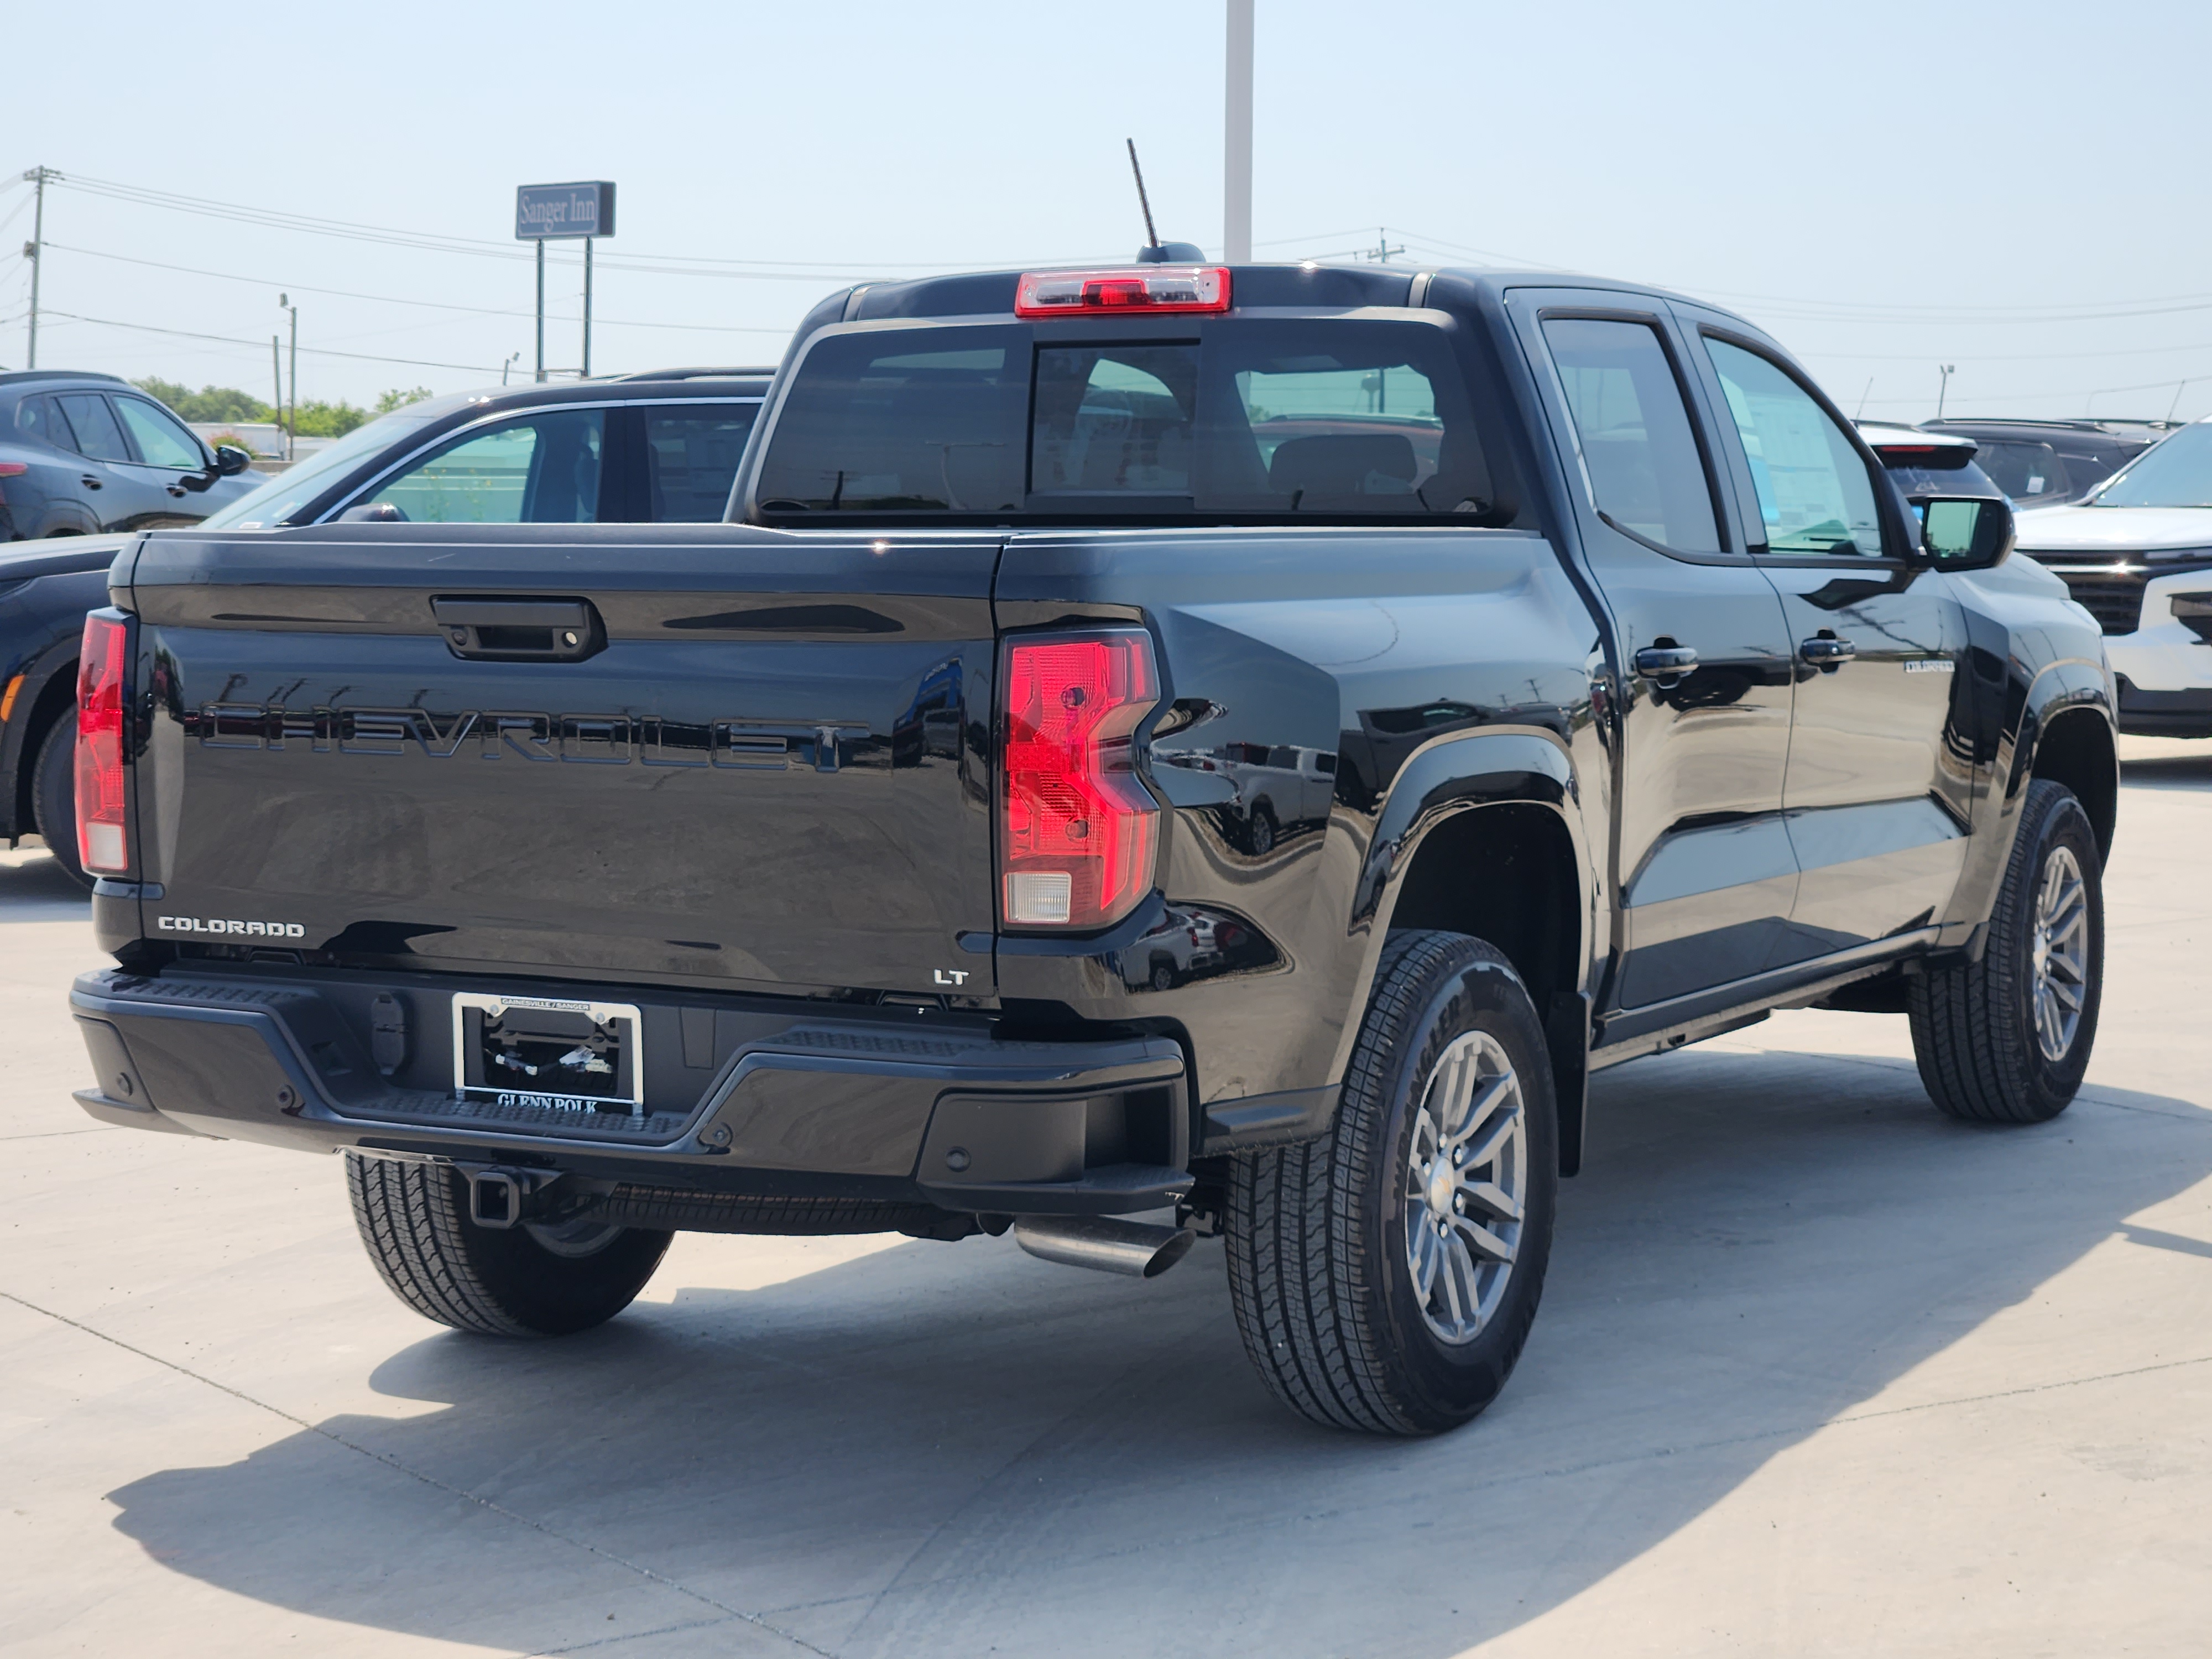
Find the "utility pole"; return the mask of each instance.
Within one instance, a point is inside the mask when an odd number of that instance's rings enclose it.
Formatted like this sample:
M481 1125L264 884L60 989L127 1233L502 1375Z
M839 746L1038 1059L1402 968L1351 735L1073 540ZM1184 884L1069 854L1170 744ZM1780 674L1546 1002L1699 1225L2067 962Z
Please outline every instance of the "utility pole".
M1252 257L1252 210L1255 0L1226 0L1226 81L1224 103L1224 261L1231 264L1249 263Z
M1387 230L1378 227L1378 242L1375 249L1364 251L1362 258L1370 258L1378 264L1387 264L1394 254L1403 253L1406 250L1403 245L1392 246L1387 241Z
M1948 392L1948 380L1955 371L1955 365L1943 364L1939 366L1941 379L1939 388L1939 403L1936 418L1940 420L1942 416Z
M271 335L272 367L272 418L281 429L283 422L283 380L280 336Z
M588 380L591 375L591 340L592 296L592 237L584 237L582 348L581 379Z
M545 274L545 244L542 239L536 241L536 358L534 380L542 384L546 379L544 345Z
M42 165L24 172L23 178L34 183L34 225L33 240L25 245L24 254L32 264L26 368L36 368L40 281L43 261L43 199L46 183L61 179L58 173Z
M289 367L290 370L290 395L288 404L286 458L288 461L295 459L297 398L297 307L289 305L288 295L280 294L280 307L289 313L290 331Z

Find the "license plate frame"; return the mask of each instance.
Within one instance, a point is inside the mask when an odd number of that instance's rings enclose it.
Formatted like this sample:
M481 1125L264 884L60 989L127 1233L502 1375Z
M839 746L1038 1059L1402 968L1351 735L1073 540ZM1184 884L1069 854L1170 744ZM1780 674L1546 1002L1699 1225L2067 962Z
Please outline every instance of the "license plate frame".
M646 1113L641 1012L636 1005L495 994L460 993L452 998L455 1099L507 1108L573 1114L582 1122L597 1115L617 1114L641 1119ZM571 1041L592 1054L589 1070L574 1067L566 1074L544 1070L567 1062L545 1052ZM508 1054L532 1056L509 1067L518 1073L510 1081L492 1053L496 1040ZM553 1086L533 1087L532 1063ZM520 1016L510 1030L507 1016ZM580 1029L579 1021L589 1021L590 1030Z

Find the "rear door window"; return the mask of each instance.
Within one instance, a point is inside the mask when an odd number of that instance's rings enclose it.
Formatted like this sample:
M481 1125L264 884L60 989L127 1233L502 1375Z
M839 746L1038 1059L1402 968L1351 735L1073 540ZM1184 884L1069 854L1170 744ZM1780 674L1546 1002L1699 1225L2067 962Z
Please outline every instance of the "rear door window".
M1251 319L1211 321L1185 338L1128 337L1136 329L1115 325L1087 340L1064 328L1037 340L1024 327L866 331L822 338L809 350L788 391L753 489L757 509L773 518L827 513L934 511L994 518L1292 520L1318 517L1413 520L1458 514L1462 523L1510 523L1517 495L1498 473L1499 446L1483 440L1499 400L1474 394L1443 331L1425 322Z
M111 410L106 398L97 394L62 394L54 400L60 404L74 437L73 447L81 454L96 459L126 462L131 459L121 429Z
M653 522L719 522L725 517L736 471L757 411L753 405L701 405L647 409L644 413L648 516Z
M148 465L197 471L204 470L207 464L192 434L166 412L143 399L125 397L113 400L141 461Z
M586 523L597 520L605 432L603 410L562 410L532 416L459 438L367 494L363 501L394 505L410 520L444 523Z
M1723 551L1710 483L1680 383L1656 327L1644 322L1571 317L1546 319L1541 326L1563 386L1598 509L1618 526L1672 550L1708 554Z
M1867 463L1841 428L1804 388L1774 362L1748 349L1709 336L1705 341L1745 451L1764 520L1768 552L1778 556L1826 555L1880 556L1883 550L1875 491Z

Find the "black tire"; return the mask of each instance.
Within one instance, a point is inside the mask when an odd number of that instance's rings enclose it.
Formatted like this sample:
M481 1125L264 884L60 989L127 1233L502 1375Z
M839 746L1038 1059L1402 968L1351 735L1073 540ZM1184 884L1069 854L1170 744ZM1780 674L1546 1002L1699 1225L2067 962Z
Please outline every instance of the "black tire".
M1558 1182L1556 1103L1542 1028L1526 989L1506 959L1486 943L1456 933L1408 930L1389 938L1330 1133L1317 1140L1241 1154L1232 1160L1224 1223L1231 1302L1248 1354L1271 1389L1289 1407L1324 1425L1411 1436L1449 1430L1473 1418L1497 1397L1518 1358L1538 1309L1551 1244ZM1408 1255L1408 1226L1427 1226L1431 1211L1413 1218L1407 1173L1431 1074L1444 1053L1470 1032L1486 1032L1511 1063L1522 1099L1522 1212L1517 1247L1493 1311L1470 1340L1447 1342L1430 1326Z
M425 1317L471 1333L516 1337L565 1335L597 1327L626 1308L648 1281L673 1236L670 1231L617 1227L586 1230L584 1237L563 1242L559 1233L524 1226L496 1231L469 1221L465 1178L447 1166L370 1158L347 1153L348 1182L357 1226L370 1258L395 1296Z
M2100 1007L2103 934L2100 850L2093 826L2076 796L2059 783L2039 779L2029 783L2012 853L1996 898L1980 962L1942 968L1905 980L1915 1058L1926 1090L1939 1109L1957 1118L1988 1122L2028 1123L2046 1121L2064 1109L2079 1089L2088 1064ZM2077 1023L2061 1054L2054 1059L2039 1036L2035 1008L2038 910L2045 881L2061 852L2071 860L2082 884L2087 963Z
M33 780L33 801L34 824L56 860L75 879L89 890L94 879L83 871L78 854L75 805L75 752L77 723L76 709L66 708L46 734L35 759Z
M1155 991L1166 991L1173 988L1176 979L1176 970L1171 960L1163 957L1153 960L1149 978L1150 986Z
M1265 856L1273 850L1279 838L1279 828L1273 812L1264 802L1255 807L1250 817L1248 834L1250 849L1253 856Z

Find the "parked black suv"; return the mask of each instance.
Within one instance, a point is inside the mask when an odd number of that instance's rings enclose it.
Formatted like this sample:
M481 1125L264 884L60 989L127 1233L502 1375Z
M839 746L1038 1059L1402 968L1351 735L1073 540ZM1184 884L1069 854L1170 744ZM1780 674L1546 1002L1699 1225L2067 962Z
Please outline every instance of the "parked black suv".
M772 371L762 369L674 369L614 380L459 394L413 404L371 422L210 515L206 527L254 530L356 517L477 523L708 522L722 519L738 463ZM107 568L127 537L77 537L0 552L0 834L10 844L35 830L70 872L81 874L72 819L76 672L85 612L106 602ZM68 409L82 376L40 376L35 400ZM102 396L113 407L146 400L111 387ZM9 391L31 377L2 375ZM16 477L0 478L12 495Z
M1980 447L1975 459L2021 508L2076 502L2180 424L2172 421L1954 418L1923 422L1921 430L1972 438Z
M251 462L247 451L228 446L213 451L163 404L116 376L78 372L33 370L0 374L0 542L195 524L249 492L259 480L240 477Z

